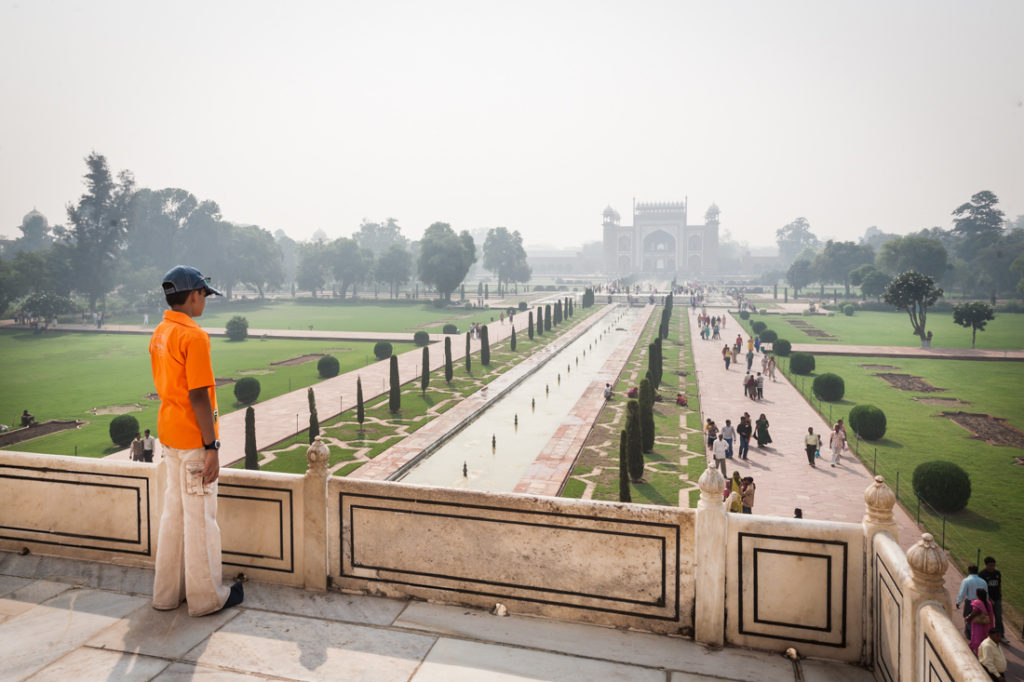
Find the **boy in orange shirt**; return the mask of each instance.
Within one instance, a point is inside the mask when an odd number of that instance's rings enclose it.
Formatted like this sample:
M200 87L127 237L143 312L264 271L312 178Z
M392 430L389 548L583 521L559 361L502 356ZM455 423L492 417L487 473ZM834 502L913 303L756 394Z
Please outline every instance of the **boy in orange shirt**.
M158 416L158 434L164 447L167 481L157 546L153 598L154 609L173 610L186 600L190 616L201 616L243 602L242 583L236 582L230 589L222 584L221 537L217 520L217 480L219 473L217 407L209 337L193 319L203 315L207 295L221 295L196 268L178 265L165 274L162 285L167 303L171 307L153 333L149 347L154 382L161 401Z

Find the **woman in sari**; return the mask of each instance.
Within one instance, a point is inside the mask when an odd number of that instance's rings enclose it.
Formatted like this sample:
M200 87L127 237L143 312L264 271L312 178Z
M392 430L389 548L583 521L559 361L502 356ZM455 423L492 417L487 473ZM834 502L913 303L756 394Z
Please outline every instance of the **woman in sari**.
M972 610L965 620L970 624L971 630L970 649L977 655L980 644L988 635L989 629L994 627L995 619L993 606L988 597L987 590L979 587L976 591L977 599L971 602Z
M759 448L772 442L772 439L768 431L769 423L764 413L762 413L756 421L755 424L755 439L757 442Z

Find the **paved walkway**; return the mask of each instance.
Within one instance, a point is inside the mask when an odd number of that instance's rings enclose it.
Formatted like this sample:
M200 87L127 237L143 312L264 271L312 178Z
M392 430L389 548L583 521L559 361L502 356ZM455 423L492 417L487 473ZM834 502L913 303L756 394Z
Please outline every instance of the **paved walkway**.
M479 682L524 680L618 680L642 682L748 680L826 682L870 682L874 677L864 669L832 662L805 660L795 666L780 655L734 648L712 650L686 639L521 616L498 617L476 609L361 595L310 592L292 588L247 582L244 604L203 618L189 618L184 608L164 613L150 608L152 570L0 552L0 680L157 680L164 682L196 679L238 682L253 680L371 680L375 682Z
M792 517L794 508L800 506L806 519L860 523L864 515L864 491L872 481L872 473L851 453L843 455L839 466L829 466L830 453L826 452L830 427L779 370L776 382L766 381L763 401L753 401L743 395L742 381L746 373L746 360L742 357L726 371L721 349L741 332L745 344L747 336L730 313L720 341L706 341L699 338L695 310L686 308L690 316L691 344L698 379L702 423L709 417L721 428L728 418L736 425L743 412L749 412L754 422L762 412L770 422L771 445L760 450L752 439L748 461L734 457L726 461L728 473L738 470L742 476L753 476L756 486L754 514ZM919 540L922 532L902 506L896 505L895 516L900 532L899 543L905 550ZM809 426L822 436L824 445L816 467L809 467L804 450L803 440ZM950 562L945 578L945 585L954 602L962 576ZM1019 652L1015 654L1013 680L1024 670ZM860 347L859 355L876 356L878 347ZM755 355L753 371L760 371L761 355ZM707 314L720 315L722 310L709 308ZM1021 641L1010 633L1017 645Z

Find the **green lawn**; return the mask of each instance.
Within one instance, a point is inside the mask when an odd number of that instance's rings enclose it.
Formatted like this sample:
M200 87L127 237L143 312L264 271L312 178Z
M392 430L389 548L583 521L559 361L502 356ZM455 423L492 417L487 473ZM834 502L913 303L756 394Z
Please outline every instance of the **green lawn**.
M920 338L912 334L908 314L900 312L876 312L858 311L850 318L839 312L831 317L820 315L809 316L793 315L755 315L743 323L749 332L749 323L761 319L782 338L795 343L831 343L861 345L920 346ZM995 319L989 322L985 331L978 331L976 347L990 349L1024 349L1024 314L996 314ZM972 331L954 324L951 312L929 312L926 327L933 332L933 347L970 348ZM790 324L787 320L802 321L837 338L826 340L811 336Z
M143 428L155 428L157 403L146 397L154 391L148 352L149 335L102 334L59 332L34 333L19 331L0 331L0 366L5 388L0 394L0 422L15 426L22 409L28 409L40 421L52 419L78 419L90 422L87 426L18 444L9 449L70 455L101 456L118 450L109 439L108 426L115 415L93 415L87 410L114 405L142 404L142 410L132 412ZM338 358L344 373L374 361L371 343L312 340L247 340L238 344L219 337L212 340L213 367L217 378L237 378L250 371L261 381L260 401L319 382L315 361L298 365L270 367L270 363L314 353L330 353ZM239 408L234 399L232 384L218 388L218 406L224 414ZM415 347L411 344L395 344L396 354Z
M430 304L400 301L389 302L383 299L379 302L326 299L319 301L261 301L254 299L227 302L212 298L201 321L204 327L224 327L231 317L239 314L248 320L250 328L265 329L292 329L330 331L413 332L423 330L433 333L441 333L443 324L450 322L456 324L462 332L466 331L472 322L486 323L499 318L500 310L452 308L438 308ZM111 324L141 324L141 315L117 315L107 320ZM521 326L525 327L526 315L524 311Z
M914 468L923 462L937 459L957 462L971 477L972 495L966 510L945 516L945 542L961 568L989 554L996 557L1005 576L1004 595L1020 611L1024 611L1024 577L1019 568L1024 562L1024 498L1018 492L1024 484L1024 466L1015 465L1015 457L1022 455L1019 448L994 446L976 439L967 430L941 415L945 410L983 413L1006 419L1011 426L1024 431L1024 392L1017 390L1024 385L1024 362L1003 362L816 356L816 373L833 372L843 377L846 385L845 400L830 406L833 420L846 415L853 404L870 403L880 407L887 415L887 432L883 440L873 443L851 441L868 467L874 466L877 449L877 470L895 490L898 480L900 501L916 517L919 505L911 485ZM895 389L863 364L892 365L901 369L885 371L921 377L937 388L948 389L938 393L916 393ZM922 504L921 519L939 541L944 531L941 517L930 514ZM971 404L964 406L936 406L917 401L913 398L954 398ZM791 377L809 396L812 378ZM820 403L820 411L828 419L830 403ZM819 407L818 399L812 399L812 405Z

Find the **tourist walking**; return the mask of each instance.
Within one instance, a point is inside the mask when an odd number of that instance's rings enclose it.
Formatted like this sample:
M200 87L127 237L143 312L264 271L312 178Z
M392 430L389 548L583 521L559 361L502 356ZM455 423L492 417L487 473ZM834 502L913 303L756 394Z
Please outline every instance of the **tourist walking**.
M735 437L735 429L731 424L731 420L727 419L725 425L721 430L721 434L728 445L727 452L727 458L733 458L733 445Z
M772 354L769 359L768 364L768 374L772 381L772 382L776 382L776 378L775 374L776 368L776 362L774 354Z
M758 372L756 379L756 391L758 400L762 400L763 398L764 378L762 373Z
M769 433L769 423L764 413L762 413L756 421L755 424L755 438L759 449L773 441Z
M130 461L144 461L143 456L143 446L144 444L140 433L136 432L135 436L130 445Z
M155 449L155 439L152 437L150 429L146 429L144 433L143 442L143 461L152 463L153 461Z
M754 352L751 346L748 350L746 354L747 366L747 372L751 371L754 357Z
M808 427L808 432L805 438L805 449L809 465L815 468L815 460L816 454L819 449L821 444L821 440L819 435L814 433L813 427Z
M740 418L739 423L736 428L736 432L739 438L739 447L738 458L745 460L748 458L749 444L752 433L752 427L748 415Z
M731 353L727 345L723 347L722 354L724 361L726 371L729 370L731 359Z
M724 478L728 480L728 476L726 468L726 461L727 445L720 433L714 442L712 448L713 456L715 465L719 468Z
M831 462L831 466L834 467L840 462L840 456L846 445L846 440L844 431L841 424L837 423L830 436L830 448L832 455Z

